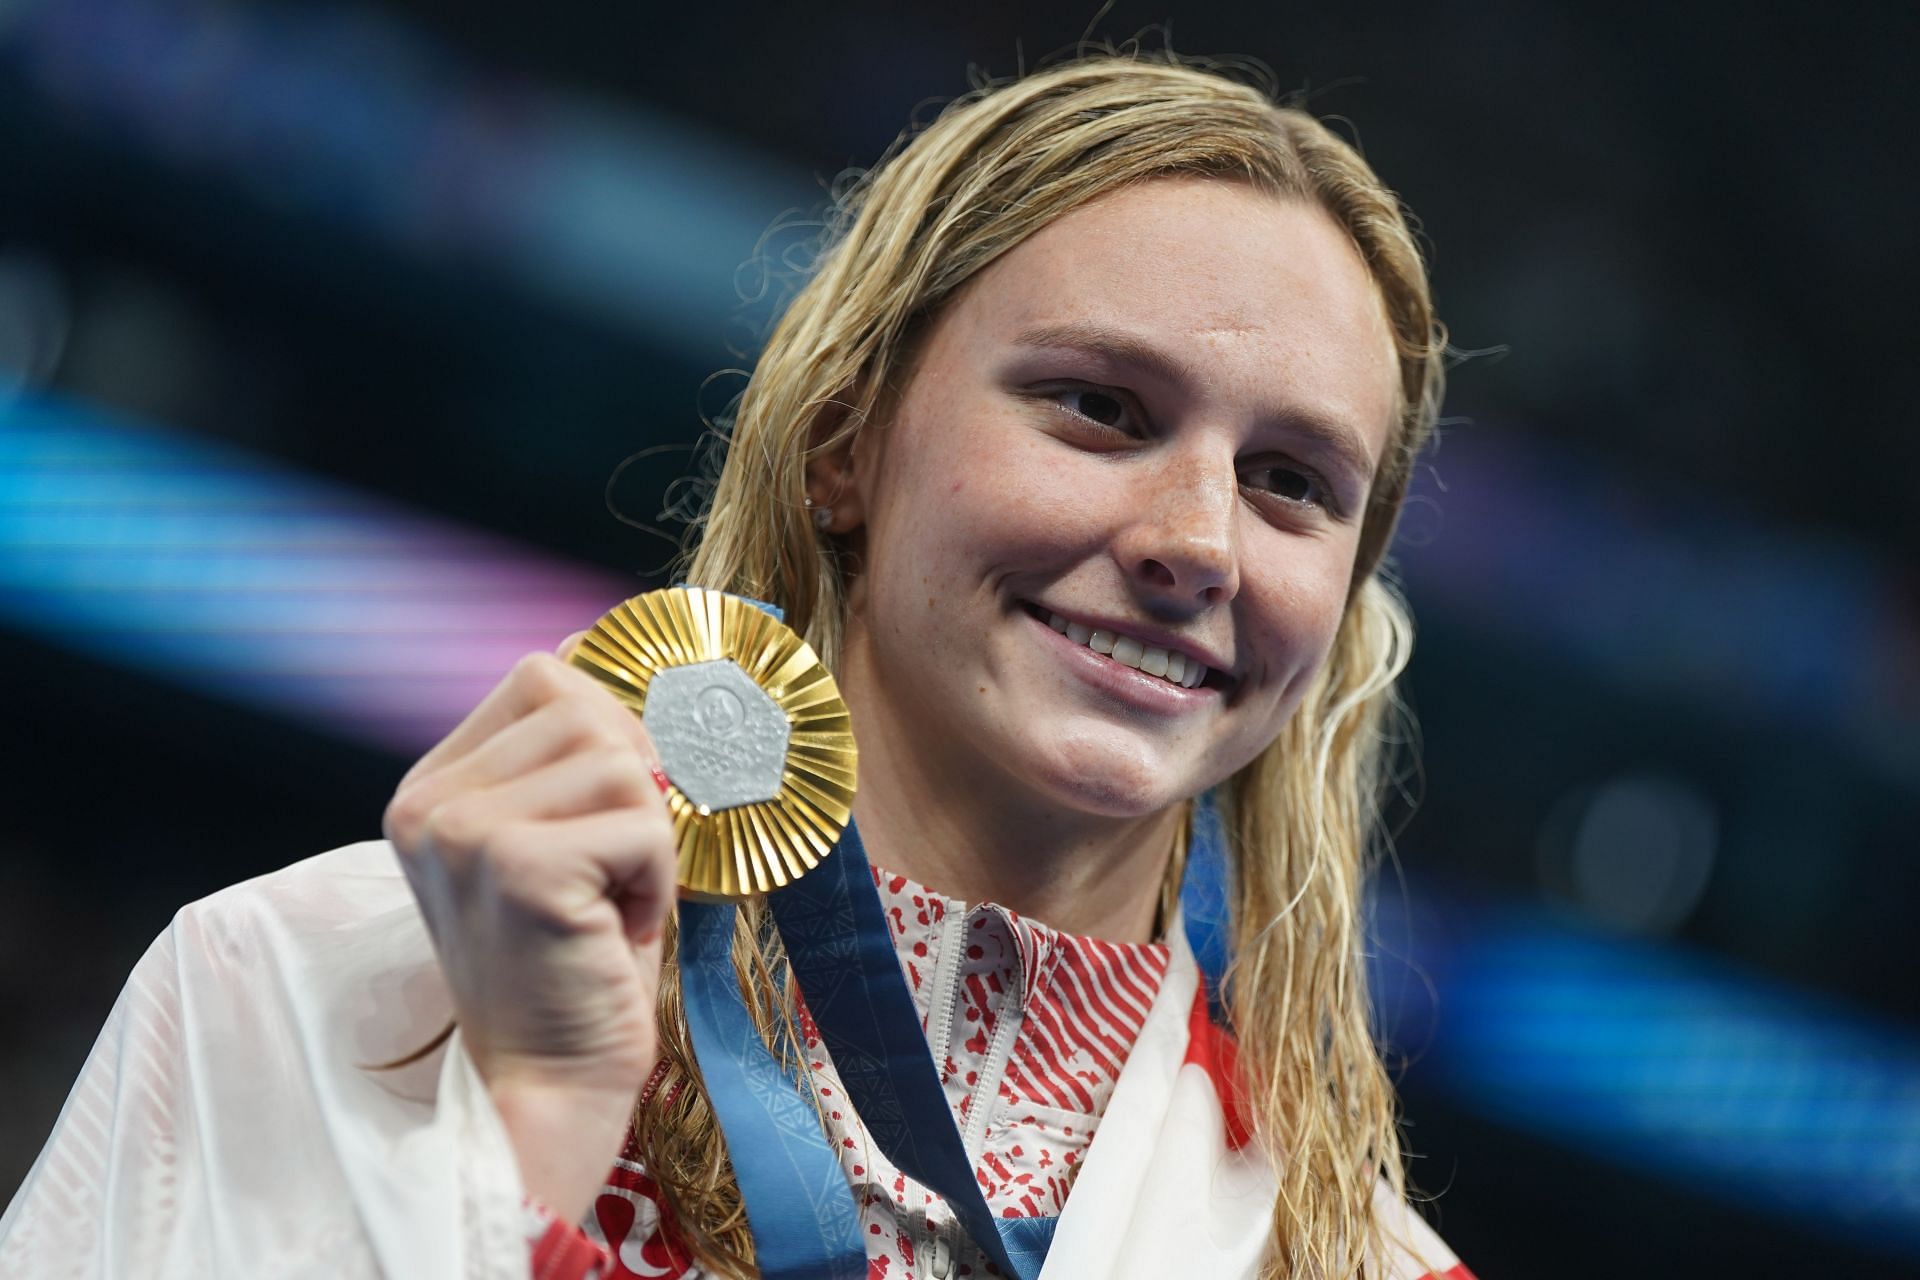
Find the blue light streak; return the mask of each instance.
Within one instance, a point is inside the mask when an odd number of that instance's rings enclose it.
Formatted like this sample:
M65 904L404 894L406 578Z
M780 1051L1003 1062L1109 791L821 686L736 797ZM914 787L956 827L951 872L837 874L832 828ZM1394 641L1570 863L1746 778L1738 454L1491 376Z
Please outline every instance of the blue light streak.
M405 754L416 754L446 733L525 652L548 649L645 584L587 570L203 440L110 418L67 401L23 399L0 403L0 623L45 636L57 644L217 696L309 720L337 734Z
M1787 1216L1865 1244L1920 1259L1920 1038L1887 1022L1763 980L1686 948L1583 929L1542 913L1448 901L1442 913L1461 939L1416 954L1439 991L1420 1073L1470 1109L1490 1119L1667 1179L1693 1192L1760 1212ZM1406 979L1386 968L1388 990Z

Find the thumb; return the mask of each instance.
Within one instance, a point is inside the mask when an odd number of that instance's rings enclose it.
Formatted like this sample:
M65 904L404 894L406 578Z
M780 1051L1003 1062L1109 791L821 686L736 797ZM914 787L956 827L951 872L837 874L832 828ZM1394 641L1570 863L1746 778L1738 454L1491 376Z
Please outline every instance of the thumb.
M650 858L638 868L636 873L613 889L612 898L621 916L624 930L642 958L657 966L660 960L662 934L677 897L677 859L675 847L670 842L662 856Z
M570 658L577 645L583 640L587 633L584 629L572 633L566 637L556 649L558 656L564 660Z

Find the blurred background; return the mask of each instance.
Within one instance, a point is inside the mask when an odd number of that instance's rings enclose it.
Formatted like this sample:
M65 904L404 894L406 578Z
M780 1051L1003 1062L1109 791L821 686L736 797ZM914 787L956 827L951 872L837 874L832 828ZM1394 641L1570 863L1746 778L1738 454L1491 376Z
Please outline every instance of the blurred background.
M1915 5L1384 4L1365 7L1217 2L1112 6L1094 30L1116 40L1166 19L1180 51L1254 56L1356 140L1423 221L1442 310L1461 348L1442 442L1422 469L1397 556L1423 632L1408 691L1424 731L1423 768L1379 897L1381 1014L1404 1065L1408 1144L1440 1229L1481 1276L1920 1275L1920 987L1910 925L1920 901L1920 612L1913 300L1920 292L1909 70L1920 35ZM703 426L728 400L796 275L832 181L982 74L1003 76L1078 39L1091 5L712 2L671 6L12 0L0 1L0 1097L0 1199L30 1166L129 967L182 902L377 830L398 776L512 664L661 578Z

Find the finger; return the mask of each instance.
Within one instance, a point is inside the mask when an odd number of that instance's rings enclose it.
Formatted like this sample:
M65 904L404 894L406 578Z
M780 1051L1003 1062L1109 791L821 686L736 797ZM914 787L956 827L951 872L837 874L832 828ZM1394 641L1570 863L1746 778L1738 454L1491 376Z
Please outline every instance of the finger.
M423 827L427 839L445 852L484 850L528 822L546 822L607 811L638 810L664 817L669 813L662 793L651 775L651 762L628 746L598 748L567 756L525 774L511 776L490 787L463 790L429 812Z
M409 771L401 785L463 757L504 728L550 702L584 688L597 688L590 677L548 653L526 654L457 727L430 750Z
M572 755L625 749L637 752L649 766L657 762L657 754L641 720L605 690L595 689L557 699L506 726L466 755L433 772L411 777L395 798L404 811L402 825L423 819L445 800L465 792L490 788Z
M557 655L564 661L570 659L574 650L587 634L585 630L570 633L556 649Z
M579 815L561 820L517 824L505 838L499 871L503 886L526 902L549 901L563 918L580 919L579 913L595 911L602 900L610 901L619 914L623 931L632 942L644 946L657 942L676 895L677 853L671 822L664 815L635 810L620 810Z

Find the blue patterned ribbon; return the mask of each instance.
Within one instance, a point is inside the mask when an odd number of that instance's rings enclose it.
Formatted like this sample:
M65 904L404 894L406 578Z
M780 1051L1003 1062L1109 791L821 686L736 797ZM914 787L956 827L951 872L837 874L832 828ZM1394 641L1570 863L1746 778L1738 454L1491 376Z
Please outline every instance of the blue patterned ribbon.
M818 1114L799 1081L779 1062L762 1039L745 1004L732 959L736 911L732 905L682 901L678 907L678 955L687 1021L706 1091L720 1125L744 1201L762 1276L783 1280L864 1280L869 1270L857 1209L839 1160L824 1138Z

